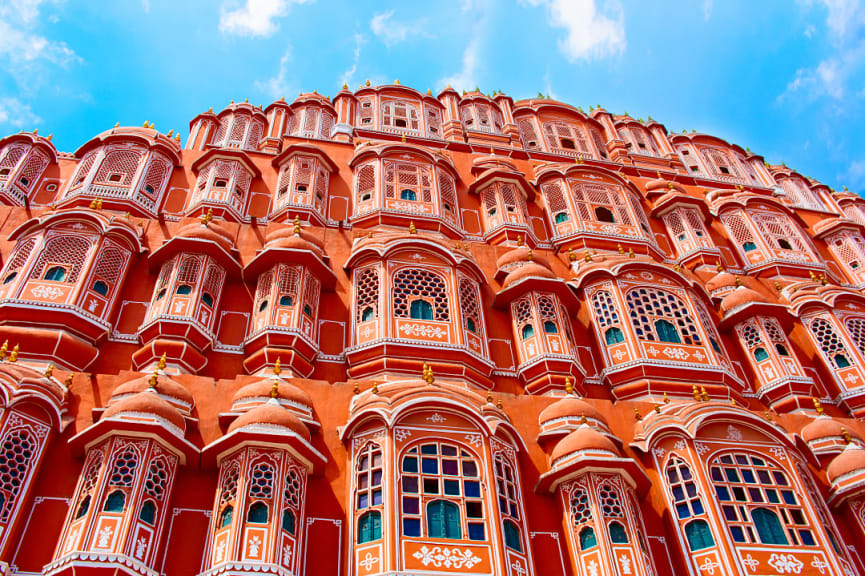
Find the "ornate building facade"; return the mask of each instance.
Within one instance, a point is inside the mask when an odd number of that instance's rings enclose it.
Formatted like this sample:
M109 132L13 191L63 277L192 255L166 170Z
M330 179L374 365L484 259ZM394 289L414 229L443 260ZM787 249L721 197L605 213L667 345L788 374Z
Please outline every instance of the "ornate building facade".
M671 134L662 124L541 99L515 101L503 93L422 92L400 85L370 86L328 97L312 92L262 108L242 102L192 119L187 142L152 127L114 127L67 153L34 131L0 139L0 566L6 574L179 576L243 574L338 576L469 574L505 576L764 575L853 576L865 570L865 393L865 199L836 190L706 133Z

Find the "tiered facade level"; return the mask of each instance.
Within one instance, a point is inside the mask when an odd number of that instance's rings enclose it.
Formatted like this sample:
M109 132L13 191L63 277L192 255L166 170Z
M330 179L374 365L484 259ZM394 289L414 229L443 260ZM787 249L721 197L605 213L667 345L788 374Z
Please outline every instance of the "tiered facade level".
M865 294L865 203L709 134L670 134L662 124L542 99L515 101L503 94L420 92L397 84L340 91L332 100L313 92L263 108L241 103L193 118L187 143L152 127L114 127L67 154L34 131L0 139L0 403L0 566L7 574L170 576L271 574L321 576L480 574L501 576L770 575L846 576L865 573Z

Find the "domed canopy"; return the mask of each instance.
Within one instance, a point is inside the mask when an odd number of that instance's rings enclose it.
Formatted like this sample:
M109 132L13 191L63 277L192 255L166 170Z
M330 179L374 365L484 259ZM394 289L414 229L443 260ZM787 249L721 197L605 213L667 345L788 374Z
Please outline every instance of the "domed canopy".
M564 419L573 419L578 420L585 416L586 419L596 421L606 427L607 423L601 414L597 409L587 402L574 396L568 396L555 402L543 410L539 417L539 422L542 427L557 420Z
M159 397L157 393L152 390L141 392L112 404L106 409L102 416L102 420L115 419L121 419L138 420L142 418L153 417L167 421L184 433L186 429L184 418L171 404Z
M706 289L711 295L726 289L734 289L737 285L736 276L725 271L721 271L715 276L706 282Z
M521 246L506 252L497 259L496 265L497 269L502 270L506 272L523 265L525 263L531 261L538 263L542 266L549 268L549 264L545 258L537 254L534 254L530 248L526 246Z
M253 409L241 415L228 428L229 433L249 427L261 426L281 428L295 433L307 442L311 440L310 432L300 419L290 411L282 407L274 400Z
M767 299L756 291L744 286L739 286L729 294L725 296L720 305L722 313L728 313L748 304L757 303L767 303Z
M552 466L556 467L561 461L573 456L586 453L596 456L600 454L615 458L620 457L620 453L611 440L588 425L584 424L561 440L553 449L550 459Z
M232 400L232 410L242 410L245 404L259 402L264 403L273 398L274 382L277 382L276 399L280 405L284 402L290 406L299 407L310 416L312 412L312 400L308 394L293 384L284 380L275 380L269 377L244 386L235 393Z
M508 274L502 283L504 289L525 279L530 278L557 279L557 276L549 268L535 262L528 262Z
M841 439L845 438L845 434L850 435L841 423L826 415L821 415L803 428L800 434L803 439L808 443L825 439ZM851 436L859 438L858 436L852 435Z
M854 443L850 443L829 465L827 469L827 478L833 485L837 481L849 475L859 473L865 473L865 449Z
M175 236L175 238L184 238L216 242L220 247L229 252L235 248L232 233L213 221L204 224L198 223L190 224L181 228Z
M188 413L194 406L194 397L188 389L162 372L156 378L155 391L159 397L175 405ZM109 401L109 406L125 398L150 389L153 376L141 376L120 384L114 390Z
M271 225L268 233L266 237L265 249L272 248L281 248L303 250L310 250L320 256L324 254L324 244L319 238L312 234L303 230L298 230L294 227L288 226L277 226Z

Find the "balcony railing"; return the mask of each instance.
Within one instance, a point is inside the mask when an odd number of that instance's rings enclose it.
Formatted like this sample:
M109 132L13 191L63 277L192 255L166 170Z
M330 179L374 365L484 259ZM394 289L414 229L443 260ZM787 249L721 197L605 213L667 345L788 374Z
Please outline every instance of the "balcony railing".
M122 199L133 203L150 212L154 211L156 206L155 202L141 193L133 194L130 187L104 184L92 184L88 187L82 187L74 188L67 193L67 198L78 196L83 196L98 197L102 199Z

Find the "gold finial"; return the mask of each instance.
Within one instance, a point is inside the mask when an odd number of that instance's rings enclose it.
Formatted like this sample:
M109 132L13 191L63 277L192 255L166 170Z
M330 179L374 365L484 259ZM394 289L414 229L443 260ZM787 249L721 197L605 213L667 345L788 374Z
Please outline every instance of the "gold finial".
M158 371L154 371L151 375L148 382L148 388L155 390L157 386L158 380Z
M529 249L527 255L527 260L530 262L534 261L533 260L533 253L531 249Z
M278 380L274 380L272 384L271 391L270 396L271 394L271 398L276 399L280 398L279 397L279 382Z
M817 411L818 415L822 416L824 413L824 409L820 401L817 397L812 397L812 401L816 411Z
M145 120L145 121L142 126L142 127L147 128L149 127L149 120Z
M164 371L165 368L167 364L167 353L164 352L160 358L160 359L157 366L158 370L163 371Z
M294 221L294 233L295 235L299 235L301 231L301 225L299 215L296 215Z
M12 351L9 356L9 360L7 360L11 363L17 362L18 355L19 351L19 344L15 343L17 344L13 347Z
M501 399L498 399L496 403L496 407L499 409L502 409L503 407L503 403Z
M53 138L53 134L49 134L47 138L48 141L51 141Z
M700 392L701 400L703 401L707 401L711 400L704 386L700 386Z
M669 190L673 190L674 188L674 186L672 182L668 182L668 188Z
M356 381L353 386L353 393L356 395L360 393L360 388L358 383Z
M660 406L656 401L654 404L654 409L657 414L660 414L661 412Z
M205 226L212 220L213 216L213 210L212 208L208 208L208 210L206 214L202 217L201 222L202 225Z
M488 390L488 393L486 399L487 403L493 404L494 403L494 399L491 390Z
M117 121L114 127L114 128L118 128L120 125L119 121L118 123Z
M567 394L570 395L574 393L574 387L573 383L570 378L571 377L566 377L565 380L565 389Z
M495 151L493 147L491 145L490 150L490 155L495 155Z
M662 176L659 170L656 170L656 174L658 179L662 179Z
M634 408L634 412L636 421L641 421L642 419L642 417L638 409L639 408Z
M618 253L621 254L625 254L625 251L622 245L620 244L617 245Z
M366 79L365 85L368 86L370 86L370 80L368 79Z
M208 110L207 112L209 113L213 113L213 107L211 106Z
M773 419L771 413L770 414L769 410L764 410L764 416L769 423L773 422Z
M629 258L635 258L635 254L633 249L631 248L630 247L628 252Z
M847 431L845 427L841 426L841 432L842 436L846 442L848 444L852 443L852 438L848 431Z
M430 89L428 88L426 92L426 94L431 96L432 94Z
M90 209L96 209L97 205L97 198L93 198L89 206Z
M344 83L342 86L343 91L348 89L347 83Z
M74 374L70 373L67 377L64 382L64 384L67 389L71 387L74 378Z
M818 279L816 275L812 269L810 272L809 270L809 274L812 281L816 282Z
M590 262L592 261L592 257L589 251L590 250L586 250L584 255L584 259L586 262Z
M376 382L374 382L371 390L372 394L376 394L377 395L379 390L378 389L378 383Z
M417 230L413 221L410 221L409 229L409 233L412 234L417 234Z
M398 80L400 79L395 79L394 84L397 85L401 85L400 81Z
M737 402L736 402L735 398L731 397L730 400L731 407L732 406L737 406Z
M401 142L404 143L406 143L407 139L405 134L402 134L401 138Z
M4 341L4 342L0 348L0 362L6 361L5 360L7 355L8 347L8 339Z
M580 165L582 165L584 162L581 156L576 158L576 163Z
M587 418L583 412L581 415L581 424L585 425L588 421L587 422Z
M523 235L519 235L517 241L517 246L520 247L524 245Z
M825 286L826 285L828 284L825 274L821 274L820 279L821 284Z
M676 272L681 272L682 270L681 266L677 263L673 265L675 266L673 267Z
M663 397L663 403L665 404L669 404L670 402L667 392L664 392Z
M774 284L775 289L780 292L782 289L782 288L781 284L777 281L775 281Z
M735 284L737 287L741 287L743 284L741 278L737 275L735 278Z
M178 132L175 136L174 140L179 144L181 140L180 132L179 134Z
M699 402L701 399L700 391L698 389L696 384L692 384L692 393L694 400Z
M235 103L233 99L230 101L230 105L233 105Z
M434 384L435 379L432 368L428 365L424 364L422 375L423 380L424 380L430 385Z
M368 238L373 238L373 233L374 232L370 231L368 233Z
M281 375L281 357L278 357L275 364L273 368L273 374L277 376Z
M125 212L124 216L128 221L131 217L131 213L127 211L128 212Z
M574 252L572 248L568 248L568 253L570 262L572 262L576 261L577 257L575 252Z
M47 378L51 378L53 373L54 368L53 364L49 363L44 372L44 376Z
M101 198L97 198L96 201L96 210L101 210L103 206L103 201Z
M716 270L718 273L722 273L724 272L724 268L721 262L719 261L716 266Z

